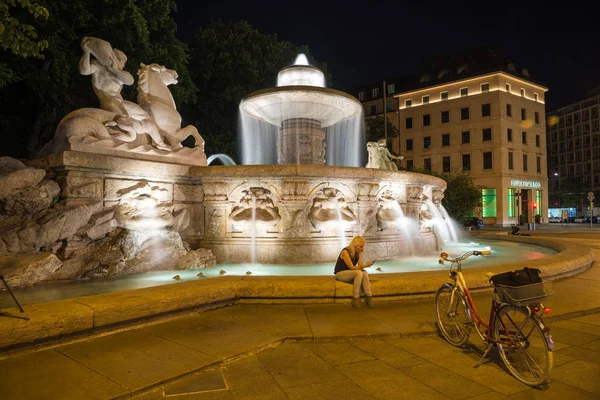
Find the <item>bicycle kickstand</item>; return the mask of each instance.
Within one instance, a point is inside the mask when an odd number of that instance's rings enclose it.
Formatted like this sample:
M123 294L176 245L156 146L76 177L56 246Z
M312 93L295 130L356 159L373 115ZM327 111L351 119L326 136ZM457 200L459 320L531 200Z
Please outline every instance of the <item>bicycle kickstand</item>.
M479 360L475 368L478 368L482 363L486 356L493 346L493 343L489 343L485 351Z

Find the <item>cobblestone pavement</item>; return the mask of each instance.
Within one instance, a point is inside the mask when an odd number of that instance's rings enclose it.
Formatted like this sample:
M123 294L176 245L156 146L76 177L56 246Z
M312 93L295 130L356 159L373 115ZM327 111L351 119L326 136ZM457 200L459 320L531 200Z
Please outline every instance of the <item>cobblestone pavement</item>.
M506 372L496 352L492 350L491 359L475 369L484 345L474 333L466 349L455 348L437 336L394 338L370 340L299 342L288 341L278 346L230 363L219 368L199 373L139 397L144 400L165 398L174 399L218 400L233 399L324 399L431 399L454 398L485 399L598 399L600 395L600 313L566 320L552 322L551 327L555 339L554 366L551 379L544 387L532 388L519 382Z

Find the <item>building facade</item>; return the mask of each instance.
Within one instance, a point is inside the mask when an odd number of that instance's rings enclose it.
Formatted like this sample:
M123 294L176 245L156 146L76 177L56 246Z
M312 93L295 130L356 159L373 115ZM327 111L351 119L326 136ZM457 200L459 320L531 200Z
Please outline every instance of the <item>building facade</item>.
M588 190L600 195L600 93L556 110L547 113L547 138L548 171L550 207L561 207L573 204L562 204L560 195L561 189L566 192L578 191L573 194L575 199L580 198L577 202L577 215L586 215L588 205L587 194Z
M394 100L391 104L398 109L386 112L388 121L399 128L399 136L393 139L393 152L405 156L401 166L407 169L423 169L439 172L467 171L482 188L482 207L473 212L487 224L507 226L517 223L532 223L537 214L536 222L546 222L548 213L548 187L546 149L545 95L547 88L531 80L527 70L517 70L513 62L488 50L478 49L428 61L410 76L393 80L395 94L388 95L385 104L389 106L391 96ZM382 92L379 98L365 98L370 89L365 86L363 97L366 118L381 114L384 104Z

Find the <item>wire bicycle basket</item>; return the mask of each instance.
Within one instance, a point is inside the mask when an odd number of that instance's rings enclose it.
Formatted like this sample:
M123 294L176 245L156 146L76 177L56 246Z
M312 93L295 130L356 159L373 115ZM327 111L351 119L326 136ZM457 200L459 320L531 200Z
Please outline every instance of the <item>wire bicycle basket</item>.
M498 295L501 301L501 302L519 306L527 306L539 304L544 299L552 294L552 286L551 282L542 282L520 286L510 286L498 284L494 285L495 291Z

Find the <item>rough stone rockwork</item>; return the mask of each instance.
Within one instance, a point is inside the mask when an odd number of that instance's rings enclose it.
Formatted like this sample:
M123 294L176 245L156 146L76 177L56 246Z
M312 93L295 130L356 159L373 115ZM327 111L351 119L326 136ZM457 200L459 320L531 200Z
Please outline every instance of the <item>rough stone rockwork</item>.
M203 249L191 250L188 244L182 241L180 233L188 228L198 212L192 197L199 194L183 185L168 185L150 182L144 179L130 180L102 179L96 176L53 174L44 169L30 167L17 160L2 156L0 160L0 273L4 274L11 287L31 286L42 281L53 281L102 278L125 274L158 270L196 269L214 265L217 260L210 250ZM55 180L46 178L51 175Z

